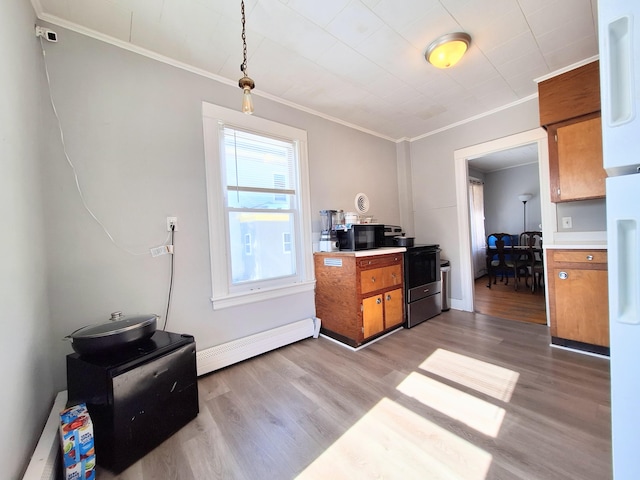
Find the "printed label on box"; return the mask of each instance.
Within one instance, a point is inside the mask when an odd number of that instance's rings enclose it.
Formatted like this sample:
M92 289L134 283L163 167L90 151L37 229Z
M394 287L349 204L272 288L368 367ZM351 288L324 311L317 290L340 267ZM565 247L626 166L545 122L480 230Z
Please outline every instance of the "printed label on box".
M61 422L60 427L60 435L63 460L63 465L65 472L65 480L79 479L90 480L95 479L95 466L96 462L94 445L93 426L85 404L83 403L66 409L60 413Z

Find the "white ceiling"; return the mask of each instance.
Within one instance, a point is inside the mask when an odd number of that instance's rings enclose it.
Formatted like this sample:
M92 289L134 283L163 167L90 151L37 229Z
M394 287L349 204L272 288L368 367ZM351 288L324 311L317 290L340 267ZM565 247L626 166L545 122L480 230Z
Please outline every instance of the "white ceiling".
M248 53L248 73L256 83L256 94L286 102L394 140L417 137L526 98L537 92L535 79L597 55L596 0L245 0ZM31 0L40 19L136 49L140 48L221 78L223 82L238 84L242 59L240 0ZM424 60L424 53L428 44L439 35L463 30L472 36L470 51L456 67L445 70L435 69ZM241 101L241 92L238 88L238 105Z
M489 173L510 168L534 163L538 163L538 149L536 143L530 144L506 150L496 152L472 159L468 161L469 167L485 173Z

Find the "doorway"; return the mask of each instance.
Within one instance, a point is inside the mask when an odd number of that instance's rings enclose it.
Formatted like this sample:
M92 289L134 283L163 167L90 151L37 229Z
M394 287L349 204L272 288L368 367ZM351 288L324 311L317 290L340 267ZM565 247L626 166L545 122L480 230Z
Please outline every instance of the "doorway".
M531 323L546 324L546 318L544 290L539 288L533 292L528 286L530 279L516 283L513 272L503 272L502 276L493 280L491 288L487 288L489 280L486 268L486 244L488 235L494 233L508 233L513 244L518 244L521 231L541 231L540 196L540 188L537 143L532 143L468 159L471 245L474 271L474 312L506 319L513 319ZM481 196L476 192L481 189Z
M550 203L547 135L545 130L540 128L458 150L454 153L458 225L460 236L460 250L462 289L463 296L462 309L468 311L474 311L474 274L471 251L470 215L468 186L469 180L469 161L498 152L528 145L536 144L538 159L538 170L540 186L540 208L543 237L551 238L556 219L555 207ZM545 308L548 312L548 301L545 300Z

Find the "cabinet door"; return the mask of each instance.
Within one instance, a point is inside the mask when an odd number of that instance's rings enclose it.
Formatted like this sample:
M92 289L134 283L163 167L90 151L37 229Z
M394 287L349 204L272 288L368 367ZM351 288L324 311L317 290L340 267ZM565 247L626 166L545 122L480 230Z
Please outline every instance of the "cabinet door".
M608 297L607 270L600 270L573 268L560 268L554 267L552 271L555 287L554 295L557 331L557 336L563 338L600 346L609 346Z
M383 282L384 288L395 287L401 285L403 280L402 277L402 268L400 264L386 267L382 269Z
M384 330L384 320L383 295L376 295L370 297L364 298L362 304L363 312L363 333L365 339L371 336L381 332Z
M605 185L606 173L603 167L601 123L600 115L592 118L563 125L556 128L549 129L551 149L556 151L550 151L550 165L552 201L557 202L601 198L605 197Z
M365 270L360 273L361 287L361 293L364 294L383 288L384 284L383 275L383 268L375 268L371 269Z
M390 328L402 324L404 320L403 309L403 293L401 288L389 291L388 291L383 294L384 298L384 314L385 328Z

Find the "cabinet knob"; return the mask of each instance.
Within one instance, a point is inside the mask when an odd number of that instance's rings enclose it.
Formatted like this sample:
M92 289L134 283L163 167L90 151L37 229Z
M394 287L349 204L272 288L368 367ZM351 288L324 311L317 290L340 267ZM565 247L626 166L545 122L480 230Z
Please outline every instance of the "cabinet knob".
M373 275L371 278L371 282L374 283L375 283L376 279Z
M592 256L594 255L587 255L586 258L588 261L592 261L594 257Z
M377 298L376 303L376 304L380 304L382 303L382 299L381 298Z
M391 295L389 294L387 294L386 300L389 301L391 300Z
M559 271L558 277L562 280L566 280L569 276L567 272L561 271L560 273Z

